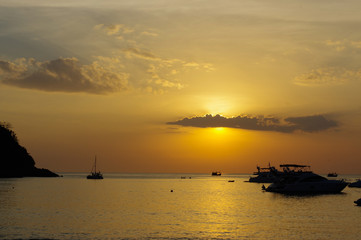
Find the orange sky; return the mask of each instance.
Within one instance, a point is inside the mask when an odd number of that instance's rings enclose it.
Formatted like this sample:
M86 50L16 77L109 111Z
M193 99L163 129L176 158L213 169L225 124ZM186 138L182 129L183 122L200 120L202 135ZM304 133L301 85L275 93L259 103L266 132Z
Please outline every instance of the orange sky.
M361 24L361 18L358 12L361 3L354 1L310 1L294 2L258 0L194 1L96 1L0 1L0 50L0 121L10 122L22 145L26 147L39 166L58 172L88 172L91 168L93 159L97 154L99 168L104 172L208 172L219 170L228 173L251 173L260 165L290 163L309 164L316 172L361 173L361 130L359 124L361 117L361 65L361 36L358 30Z

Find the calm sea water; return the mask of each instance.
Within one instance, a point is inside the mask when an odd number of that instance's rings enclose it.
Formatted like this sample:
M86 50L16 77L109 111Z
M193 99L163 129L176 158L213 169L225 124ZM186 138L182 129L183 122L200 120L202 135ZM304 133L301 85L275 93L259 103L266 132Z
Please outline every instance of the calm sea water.
M361 189L347 188L341 194L309 196L288 196L260 191L262 184L244 182L250 175L225 175L214 177L204 174L104 174L105 180L85 180L86 174L63 174L64 178L40 178L0 179L0 239L263 239L286 239L293 240L332 239L355 240L361 237L361 207L357 207L353 202L361 197ZM351 181L361 176L340 176ZM180 179L184 175L188 179Z

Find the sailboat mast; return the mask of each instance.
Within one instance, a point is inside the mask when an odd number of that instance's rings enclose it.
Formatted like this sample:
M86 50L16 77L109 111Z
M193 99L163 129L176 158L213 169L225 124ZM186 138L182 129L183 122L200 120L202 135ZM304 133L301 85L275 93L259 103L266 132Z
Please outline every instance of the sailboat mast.
M95 156L95 174L96 172L96 154Z

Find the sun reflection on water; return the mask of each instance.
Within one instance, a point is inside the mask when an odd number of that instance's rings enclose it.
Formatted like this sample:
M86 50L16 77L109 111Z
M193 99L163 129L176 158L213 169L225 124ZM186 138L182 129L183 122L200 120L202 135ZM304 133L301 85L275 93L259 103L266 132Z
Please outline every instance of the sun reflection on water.
M261 184L246 183L247 176L239 175L223 175L218 177L202 174L193 174L191 178L181 178L182 175L169 175L164 179L160 173L152 179L147 176L134 178L124 174L118 174L119 177L106 178L101 181L87 181L85 175L76 178L46 179L18 179L10 199L4 198L5 205L0 206L1 220L0 238L13 239L49 238L60 239L218 239L289 239L293 240L304 239L327 239L330 235L335 239L358 239L359 229L355 223L359 223L359 211L355 211L352 201L359 193L349 189L347 194L306 197L287 197L261 191ZM0 191L9 190L8 186L0 181ZM231 178L235 182L228 182ZM348 228L347 232L341 231ZM337 218L342 215L342 219Z

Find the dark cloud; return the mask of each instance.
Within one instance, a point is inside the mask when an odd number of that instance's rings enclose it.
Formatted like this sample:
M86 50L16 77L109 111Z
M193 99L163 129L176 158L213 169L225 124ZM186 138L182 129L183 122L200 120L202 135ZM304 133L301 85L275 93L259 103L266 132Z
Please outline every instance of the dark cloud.
M2 61L0 59L0 73L5 72L10 72L11 70L11 64L10 62Z
M291 124L297 129L294 130L299 130L307 132L312 132L321 131L336 127L338 126L337 122L333 120L327 120L324 116L320 115L315 115L317 116L294 117L290 117L285 119L285 121Z
M0 61L0 81L4 84L12 85L23 88L36 89L46 91L79 92L83 92L101 94L118 91L127 87L127 75L123 73L111 70L101 66L96 62L89 65L81 65L76 58L61 58L49 61L39 62L33 59L21 59L16 62Z
M337 122L332 120L328 120L322 115L299 117L291 117L283 119L268 117L269 118L259 116L255 117L247 116L240 116L229 118L224 117L219 115L214 116L210 115L199 117L186 118L173 122L167 122L167 124L194 127L204 128L211 127L223 127L243 129L251 130L266 131L272 131L289 133L297 131L312 132L322 131L338 126Z

